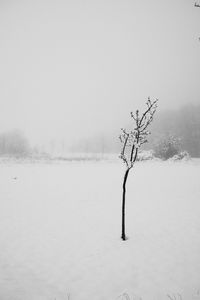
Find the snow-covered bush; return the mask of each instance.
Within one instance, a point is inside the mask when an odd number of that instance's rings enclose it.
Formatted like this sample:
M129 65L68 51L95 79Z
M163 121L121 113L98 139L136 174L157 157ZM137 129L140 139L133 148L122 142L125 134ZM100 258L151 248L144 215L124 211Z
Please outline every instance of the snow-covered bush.
M172 157L171 160L173 161L188 160L190 159L190 156L188 152L187 151L184 151L180 152Z
M147 151L142 151L138 153L137 161L142 161L151 160L155 158L153 151L154 150L145 150Z
M178 138L171 136L167 137L166 139L166 137L157 142L157 143L154 147L154 156L160 158L164 160L171 158L180 153L180 142Z

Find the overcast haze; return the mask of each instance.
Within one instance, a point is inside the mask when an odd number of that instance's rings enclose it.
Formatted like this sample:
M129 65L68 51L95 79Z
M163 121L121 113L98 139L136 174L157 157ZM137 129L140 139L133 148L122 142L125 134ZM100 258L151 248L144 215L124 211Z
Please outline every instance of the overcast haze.
M159 99L159 110L177 108L186 103L200 103L200 43L198 39L200 35L200 8L195 8L192 0L170 0L166 1L158 0L128 0L85 1L79 0L48 0L6 1L0 0L0 131L16 128L22 129L32 142L38 142L44 139L62 138L71 141L98 133L115 130L125 125L130 110L143 107L148 96Z

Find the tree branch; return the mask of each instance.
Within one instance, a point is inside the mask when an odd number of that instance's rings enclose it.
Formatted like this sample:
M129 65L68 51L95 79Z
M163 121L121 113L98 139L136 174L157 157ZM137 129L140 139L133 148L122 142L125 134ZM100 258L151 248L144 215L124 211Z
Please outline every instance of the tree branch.
M134 115L132 111L131 116L134 121L136 126L133 131L128 132L124 129L122 129L123 134L120 137L120 139L123 144L122 150L120 156L126 164L128 168L132 168L137 158L138 152L139 147L145 143L147 142L147 137L150 133L150 132L146 130L152 121L157 107L157 103L158 99L152 102L151 101L149 97L146 103L147 107L147 108L140 119L139 113L139 109L138 111L137 109ZM131 149L128 155L126 152L126 147L127 147L130 145Z

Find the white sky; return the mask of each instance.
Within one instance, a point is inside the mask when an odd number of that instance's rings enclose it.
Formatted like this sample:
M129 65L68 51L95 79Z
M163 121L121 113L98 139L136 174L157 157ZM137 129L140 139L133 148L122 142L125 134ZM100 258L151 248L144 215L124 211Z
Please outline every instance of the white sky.
M21 129L34 141L55 138L66 138L70 141L77 138L92 135L96 133L119 129L128 122L129 112L138 108L143 108L148 96L159 99L159 109L177 107L188 102L200 103L200 43L197 39L200 35L200 8L195 8L193 0L69 0L0 0L0 131L15 128Z

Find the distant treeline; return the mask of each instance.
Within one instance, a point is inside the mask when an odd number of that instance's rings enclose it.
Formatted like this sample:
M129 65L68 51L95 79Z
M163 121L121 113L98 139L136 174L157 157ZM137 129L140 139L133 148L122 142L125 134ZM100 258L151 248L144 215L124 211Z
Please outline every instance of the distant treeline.
M46 152L44 153L54 154L56 153L63 156L68 152L81 153L120 153L121 145L118 137L120 133L120 128L114 132L94 136L90 138L84 139L77 137L78 142L70 145L71 146L65 144L65 139L59 142L55 139L48 143L44 143L35 149L31 149L28 141L25 137L22 132L16 130L0 134L0 155L25 156L29 155L31 153L39 153ZM181 150L185 150L193 157L200 157L200 105L187 105L178 110L158 111L157 112L150 128L151 134L149 137L149 142L143 146L143 149L155 149L156 145L162 140L172 136L180 141ZM131 124L131 120L127 119L127 127Z

